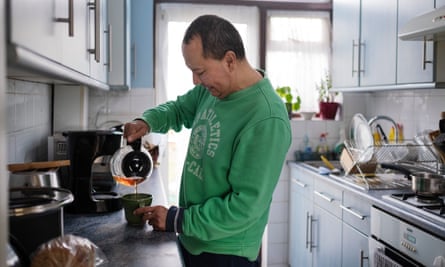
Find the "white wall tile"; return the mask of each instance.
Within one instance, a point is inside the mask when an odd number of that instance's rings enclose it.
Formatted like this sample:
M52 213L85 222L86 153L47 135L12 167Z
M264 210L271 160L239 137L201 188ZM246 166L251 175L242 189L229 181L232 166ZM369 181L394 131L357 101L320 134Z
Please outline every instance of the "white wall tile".
M281 202L272 202L271 206L269 219L269 223L284 223L288 221L288 202L283 202L285 201Z
M50 123L51 119L51 86L47 84L8 79L7 102L7 116L8 150L8 163L16 163L32 161L40 161L47 160L47 138L50 134L51 127Z
M268 262L267 266L273 266L277 265L279 266L283 265L286 266L288 259L287 245L282 243L269 243L268 246Z

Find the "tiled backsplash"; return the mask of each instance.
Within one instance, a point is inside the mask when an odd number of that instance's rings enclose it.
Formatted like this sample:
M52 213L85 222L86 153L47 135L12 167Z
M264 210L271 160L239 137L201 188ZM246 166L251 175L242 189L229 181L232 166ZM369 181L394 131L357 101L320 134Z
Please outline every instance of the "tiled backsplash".
M88 128L92 129L99 128L105 129L118 124L133 120L141 115L146 109L154 106L155 100L155 89L135 89L128 91L108 91L90 90L89 94L88 117Z
M7 115L8 163L16 163L32 161L42 161L47 160L47 138L51 132L51 107L52 89L50 84L39 83L8 79L7 82Z

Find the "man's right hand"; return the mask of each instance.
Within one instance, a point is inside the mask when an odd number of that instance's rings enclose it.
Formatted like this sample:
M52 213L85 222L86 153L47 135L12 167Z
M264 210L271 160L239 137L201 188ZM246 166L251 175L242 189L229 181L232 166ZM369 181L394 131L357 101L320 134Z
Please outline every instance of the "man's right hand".
M149 126L142 120L134 120L134 121L126 123L124 126L124 130L123 137L126 138L128 143L132 143L135 140L147 134L150 130Z

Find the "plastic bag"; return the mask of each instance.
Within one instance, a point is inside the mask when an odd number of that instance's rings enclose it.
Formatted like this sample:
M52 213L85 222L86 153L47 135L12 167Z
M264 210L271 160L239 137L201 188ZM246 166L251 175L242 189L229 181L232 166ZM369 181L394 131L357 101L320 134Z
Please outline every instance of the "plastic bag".
M90 267L101 266L107 262L107 260L103 252L93 243L89 240L85 238L69 234L55 238L39 246L39 247L33 254L31 260L31 267L57 267L61 266L68 267Z

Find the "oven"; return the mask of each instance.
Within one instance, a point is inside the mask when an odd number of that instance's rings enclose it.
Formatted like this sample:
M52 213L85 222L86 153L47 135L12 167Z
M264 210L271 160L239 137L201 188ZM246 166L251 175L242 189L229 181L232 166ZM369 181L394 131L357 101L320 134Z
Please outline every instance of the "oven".
M432 267L440 267L445 266L445 240L402 220L395 216L373 206L371 212L371 235L369 238L370 262L370 266L375 267L417 267L421 266Z

